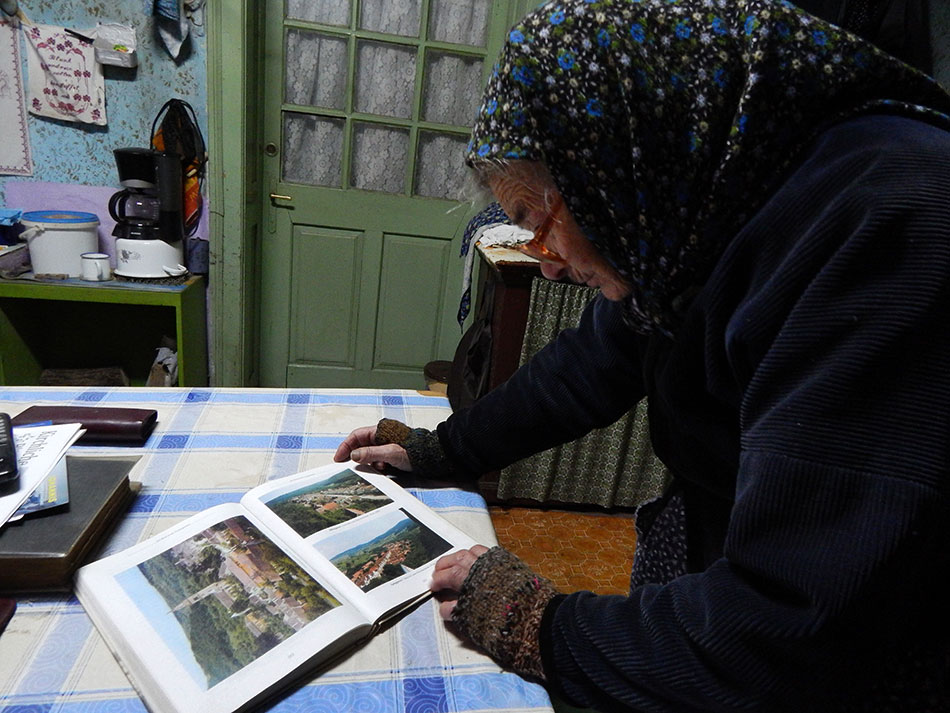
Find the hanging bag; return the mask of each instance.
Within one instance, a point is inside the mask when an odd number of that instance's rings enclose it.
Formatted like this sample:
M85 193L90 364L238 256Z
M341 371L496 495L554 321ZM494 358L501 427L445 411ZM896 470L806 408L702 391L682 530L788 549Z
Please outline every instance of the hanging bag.
M183 194L182 203L185 233L188 237L194 235L200 221L202 205L202 187L206 169L207 157L206 146L193 109L186 101L172 98L161 107L152 124L151 137L151 145L155 150L179 154L182 162Z

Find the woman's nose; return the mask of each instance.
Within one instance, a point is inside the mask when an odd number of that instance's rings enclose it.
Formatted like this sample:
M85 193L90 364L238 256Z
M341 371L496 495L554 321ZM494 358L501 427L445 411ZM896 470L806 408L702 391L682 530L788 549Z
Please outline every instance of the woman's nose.
M563 279L567 276L567 264L548 262L540 262L540 268L541 272L544 277L550 280L557 281Z

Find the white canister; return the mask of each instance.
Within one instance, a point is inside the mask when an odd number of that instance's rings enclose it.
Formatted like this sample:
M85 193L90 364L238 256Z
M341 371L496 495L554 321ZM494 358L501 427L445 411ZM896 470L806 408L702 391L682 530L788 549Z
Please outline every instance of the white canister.
M20 221L26 229L20 234L20 239L27 240L34 275L62 275L79 278L82 274L82 254L98 251L98 217L92 213L73 211L33 211L22 214Z

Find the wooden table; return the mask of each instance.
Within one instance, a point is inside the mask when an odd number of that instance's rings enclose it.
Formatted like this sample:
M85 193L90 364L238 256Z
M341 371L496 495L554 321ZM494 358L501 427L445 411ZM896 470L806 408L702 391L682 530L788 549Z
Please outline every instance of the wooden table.
M492 346L489 381L489 390L503 382L518 368L530 301L532 279L541 276L539 262L515 250L499 246L485 247L476 245L480 261L478 293L479 307L486 298L492 300L491 311ZM476 313L481 313L477 306Z

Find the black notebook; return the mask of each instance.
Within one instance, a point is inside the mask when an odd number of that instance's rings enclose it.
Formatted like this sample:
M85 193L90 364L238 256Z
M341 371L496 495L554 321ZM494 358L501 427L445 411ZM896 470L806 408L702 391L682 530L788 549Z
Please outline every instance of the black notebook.
M76 570L94 553L114 524L124 514L136 493L129 479L129 473L139 457L98 457L66 456L70 498L68 505L48 515L38 514L4 526L0 533L0 594L72 590L72 578Z

